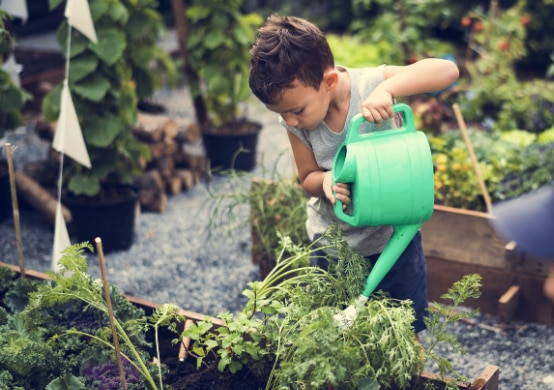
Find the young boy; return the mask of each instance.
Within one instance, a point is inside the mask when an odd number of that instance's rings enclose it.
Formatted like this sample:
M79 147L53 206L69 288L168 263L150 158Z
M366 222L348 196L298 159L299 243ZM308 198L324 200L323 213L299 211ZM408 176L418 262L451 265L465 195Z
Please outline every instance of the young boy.
M381 123L392 127L394 98L427 92L439 91L451 85L459 76L458 68L453 62L439 59L425 59L408 66L385 66L357 69L353 69L335 65L333 55L323 33L312 23L297 17L272 15L259 30L256 41L250 51L251 62L250 87L254 94L267 108L280 116L279 122L286 128L303 189L309 195L307 229L310 240L316 239L332 224L339 223L344 231L344 239L356 253L375 261L392 234L392 226L358 228L339 222L332 209L336 199L340 199L345 207L350 204L349 186L343 183L333 186L332 175L333 160L338 148L345 139L348 125L353 116L361 112L369 123L370 131L378 128ZM416 333L424 329L423 317L427 309L426 284L426 263L421 244L421 237L418 233L377 289L388 292L392 298L413 300L417 319L414 324Z

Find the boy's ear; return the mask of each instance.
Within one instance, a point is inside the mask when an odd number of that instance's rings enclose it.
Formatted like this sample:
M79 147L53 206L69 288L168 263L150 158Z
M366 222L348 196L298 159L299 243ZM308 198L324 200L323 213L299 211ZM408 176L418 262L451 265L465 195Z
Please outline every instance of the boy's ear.
M328 90L333 90L337 86L339 78L339 76L336 70L334 69L330 69L324 73L323 84L324 87Z

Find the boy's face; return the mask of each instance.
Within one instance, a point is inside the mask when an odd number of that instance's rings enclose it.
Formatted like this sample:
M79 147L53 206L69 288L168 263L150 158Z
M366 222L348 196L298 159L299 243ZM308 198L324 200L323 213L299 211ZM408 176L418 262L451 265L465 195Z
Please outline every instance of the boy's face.
M284 89L277 103L266 105L268 109L280 115L284 120L288 126L304 130L312 130L324 120L327 114L331 98L331 94L323 81L318 91L312 87L307 87L296 79L293 88Z

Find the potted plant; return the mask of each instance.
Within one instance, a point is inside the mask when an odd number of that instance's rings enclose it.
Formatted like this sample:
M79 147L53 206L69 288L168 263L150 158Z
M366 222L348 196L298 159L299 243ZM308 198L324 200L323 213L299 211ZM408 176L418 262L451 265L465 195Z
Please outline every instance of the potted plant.
M255 13L242 14L241 10L242 0L232 0L224 2L216 0L194 0L189 2L186 14L181 3L177 0L172 2L176 23L180 29L180 37L181 49L185 64L185 72L194 106L197 124L202 132L205 149L212 168L234 169L248 171L255 167L256 149L261 124L246 118L243 105L250 96L248 83L249 63L249 48L254 41L256 29L262 22L261 16Z
M9 72L2 68L2 66L12 53L14 40L12 35L7 26L7 22L10 17L8 13L4 10L0 9L0 140L3 140L6 131L13 129L21 124L23 120L21 110L23 109L25 102L31 98L29 94L17 85L13 81ZM3 156L2 150L4 145L0 145L0 220L4 219L9 215L11 208L11 201L9 180L8 165Z
M154 78L146 80L147 76L157 71L147 68L156 60L168 60L154 43L162 28L160 16L155 9L153 0L132 1L128 0L91 0L89 4L98 39L96 44L75 29L71 29L71 46L69 52L67 46L68 24L64 19L58 30L57 37L64 54L69 53L68 84L91 162L91 170L73 162L64 168L63 182L64 190L63 201L72 212L72 228L79 241L92 241L97 236L102 237L105 251L126 249L132 244L134 231L134 219L138 197L137 189L131 186L135 178L142 173L146 163L150 157L149 149L134 137L133 130L137 117L137 97L140 84L146 83L145 93L152 90ZM45 118L50 121L56 121L60 113L60 97L63 84L58 84L43 100L42 110ZM99 214L101 204L107 204L107 214ZM60 4L62 0L51 2L52 9ZM108 222L117 219L117 224Z

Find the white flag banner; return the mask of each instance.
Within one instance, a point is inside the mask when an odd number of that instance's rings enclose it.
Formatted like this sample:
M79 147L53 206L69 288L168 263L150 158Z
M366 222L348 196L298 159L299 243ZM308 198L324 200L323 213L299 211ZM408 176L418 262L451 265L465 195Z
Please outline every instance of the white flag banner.
M1 2L0 9L4 10L9 14L14 17L21 18L24 24L28 18L28 12L26 2L25 0L2 0Z
M68 0L66 4L65 15L70 25L78 30L90 39L92 42L97 43L97 38L89 7L88 0Z
M51 269L55 272L59 271L59 261L62 255L62 251L71 245L69 236L61 208L61 204L62 203L58 202L56 213L55 227L53 248L52 257Z
M17 64L14 56L12 53L2 67L10 76L13 82L17 87L21 87L20 76L21 70L22 72L23 67L21 64Z
M87 151L82 133L75 109L66 79L64 82L61 98L61 109L53 142L54 149L67 155L84 166L90 169L91 165L90 159Z

